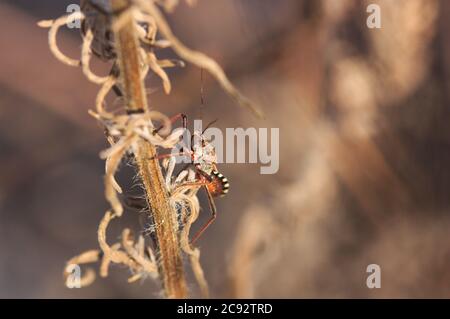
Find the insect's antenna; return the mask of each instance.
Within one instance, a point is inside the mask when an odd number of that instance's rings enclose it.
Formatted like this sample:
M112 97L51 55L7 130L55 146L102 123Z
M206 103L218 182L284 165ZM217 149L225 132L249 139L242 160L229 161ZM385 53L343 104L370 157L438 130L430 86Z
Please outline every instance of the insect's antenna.
M201 68L200 71L200 83L201 81L200 88L200 99L201 103L200 108L200 120L203 120L203 116L204 100L204 91L203 74L203 68Z
M218 121L218 119L214 119L216 120L211 121L205 128L202 133L202 135L204 134L207 129L211 127L211 125L212 125Z
M204 71L203 68L200 68L200 99L199 118L202 124L203 120L203 110L205 102L204 95L204 90L203 71ZM196 135L198 135L195 132L195 126L194 128L194 133L191 138L191 145L194 145L194 140ZM199 137L202 141L202 136L200 136Z

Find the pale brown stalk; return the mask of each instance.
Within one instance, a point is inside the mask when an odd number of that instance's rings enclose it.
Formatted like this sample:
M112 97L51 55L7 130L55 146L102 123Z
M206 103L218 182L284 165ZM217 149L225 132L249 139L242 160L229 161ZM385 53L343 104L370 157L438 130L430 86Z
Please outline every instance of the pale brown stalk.
M156 242L158 255L157 261L166 297L171 298L187 298L187 291L179 241L177 234L177 226L176 213L169 200L169 196L165 185L159 162L156 158L157 153L154 145L141 138L137 143L134 152L139 174L145 189L147 200L155 227ZM128 111L147 112L148 107L142 75L142 69L140 65L139 45L134 23L131 15L127 18L121 17L121 27L114 32L118 64L120 71L120 82L123 88L123 92ZM128 5L126 0L110 0L113 10L119 10L124 8ZM128 14L126 10L123 14Z

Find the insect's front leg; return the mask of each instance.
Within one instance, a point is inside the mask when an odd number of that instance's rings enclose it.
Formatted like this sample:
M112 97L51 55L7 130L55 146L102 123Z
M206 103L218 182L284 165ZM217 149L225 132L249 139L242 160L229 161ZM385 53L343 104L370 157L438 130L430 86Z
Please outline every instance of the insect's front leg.
M149 159L156 159L160 160L161 159L173 157L180 156L186 156L190 157L190 154L186 152L183 151L183 152L174 153L162 154L157 155Z
M170 123L172 124L176 122L177 120L181 119L182 121L182 125L183 129L187 129L187 117L186 115L182 113L179 113L169 119ZM161 125L161 126L154 130L153 133L153 134L157 134L162 128L163 130L164 125Z

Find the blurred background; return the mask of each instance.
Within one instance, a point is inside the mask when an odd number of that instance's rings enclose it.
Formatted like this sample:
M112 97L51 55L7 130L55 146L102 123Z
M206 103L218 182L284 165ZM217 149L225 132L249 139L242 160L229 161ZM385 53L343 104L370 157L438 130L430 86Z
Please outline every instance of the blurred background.
M189 46L204 52L218 60L237 86L264 109L267 119L259 120L235 105L210 76L204 75L205 106L200 105L200 70L192 66L170 71L173 87L171 96L164 95L158 77L150 77L148 81L150 106L167 114L184 112L192 119L201 116L205 122L218 118L217 127L280 127L280 171L274 175L259 175L259 164L222 164L219 169L232 181L229 196L217 200L218 218L198 242L202 252L201 260L214 297L315 298L402 298L450 298L450 196L450 110L448 106L450 99L450 2L445 0L200 0L193 9L182 3L169 18L176 34ZM92 286L81 289L66 289L62 274L66 261L85 250L97 248L96 228L107 207L103 194L103 163L97 154L107 146L102 129L86 112L94 106L97 86L85 80L80 69L62 65L49 53L46 30L36 27L37 20L55 18L65 13L70 0L5 0L0 3L0 175L0 298L156 298L160 296L160 285L151 281L127 285L128 271L118 266L113 267L107 279L98 278ZM78 57L81 45L79 30L63 29L58 39L62 50L73 58ZM134 224L137 232L140 228L137 213L130 211L109 230L109 241L115 241L123 227ZM381 5L382 29L368 29L366 7L372 3ZM368 289L366 267L374 263L381 266L381 289ZM129 173L125 167L118 178L125 184ZM109 67L99 62L95 66L100 73ZM191 290L198 297L197 289L190 275ZM160 56L174 57L169 50L160 52ZM201 220L208 218L205 210Z

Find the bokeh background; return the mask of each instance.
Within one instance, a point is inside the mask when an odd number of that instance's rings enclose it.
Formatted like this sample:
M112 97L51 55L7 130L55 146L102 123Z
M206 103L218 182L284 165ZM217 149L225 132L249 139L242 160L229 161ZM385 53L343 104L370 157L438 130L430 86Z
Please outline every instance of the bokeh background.
M235 105L209 76L204 77L205 106L200 105L200 71L192 66L170 71L173 87L171 96L164 95L159 80L152 76L148 81L150 106L167 114L186 112L190 118L219 119L216 127L280 127L280 171L274 175L259 175L259 164L222 164L221 171L232 181L230 195L216 201L220 215L199 242L202 253L201 258L213 297L338 298L411 298L450 298L450 124L449 93L450 73L450 2L446 0L200 0L193 9L182 3L169 18L176 34L191 47L205 52L220 62L237 86L264 109L268 119L259 120ZM0 298L158 298L161 287L150 281L127 285L128 271L115 265L107 279L99 279L87 289L65 289L62 273L66 261L80 252L97 247L96 228L107 206L103 196L103 164L97 154L107 146L101 127L86 113L93 106L97 87L83 78L81 70L63 65L52 56L47 46L47 31L36 27L37 20L61 16L72 0L3 0L0 4L0 258ZM63 51L77 58L81 45L79 31L64 29L59 38ZM371 3L380 4L382 12L382 29L368 29L366 7ZM382 289L368 289L366 267L373 263L381 265ZM122 227L133 225L139 230L139 217L131 211L110 229L109 238L114 241ZM191 277L191 288L194 296L199 294ZM125 168L121 173L123 184L127 181ZM169 50L161 52L162 56L174 56ZM107 66L97 63L98 70L107 70Z

